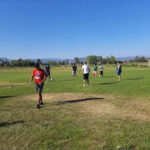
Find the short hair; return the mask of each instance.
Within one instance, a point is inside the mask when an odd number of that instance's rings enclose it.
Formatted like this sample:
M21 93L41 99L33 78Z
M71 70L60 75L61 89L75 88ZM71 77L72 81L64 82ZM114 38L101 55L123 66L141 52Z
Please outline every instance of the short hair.
M37 69L40 67L39 63L37 63L33 66Z
M97 65L96 63L95 65Z
M84 64L87 64L87 62L84 62Z

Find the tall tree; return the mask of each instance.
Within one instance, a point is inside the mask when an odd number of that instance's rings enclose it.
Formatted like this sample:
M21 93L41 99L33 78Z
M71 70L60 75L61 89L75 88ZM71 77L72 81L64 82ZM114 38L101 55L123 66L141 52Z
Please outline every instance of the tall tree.
M97 56L93 55L89 56L87 56L86 59L87 63L92 64L96 64L97 62Z
M80 63L80 61L78 57L75 57L74 60L75 63L78 64Z
M37 63L42 64L42 61L39 59L37 59Z

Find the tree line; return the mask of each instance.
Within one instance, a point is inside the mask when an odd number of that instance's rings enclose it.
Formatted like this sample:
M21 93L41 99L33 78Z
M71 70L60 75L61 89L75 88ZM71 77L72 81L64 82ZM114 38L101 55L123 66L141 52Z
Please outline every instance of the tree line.
M35 63L43 64L44 65L49 64L51 66L55 66L68 65L70 64L69 59L68 59L61 61L58 62L54 61L48 61L46 64L44 63L39 59L38 58L36 62L31 60L24 60L20 58L21 59L9 61L5 61L1 59L0 60L0 66L3 67L3 66L10 67L32 67L36 64ZM101 56L91 55L86 57L86 62L89 64L115 64L117 62L115 56L111 56L104 58ZM148 59L144 57L140 57L136 56L133 60L125 61L131 63L148 62ZM77 64L81 64L83 63L83 59L81 62L80 58L76 57L74 59L74 63Z
M148 59L143 56L142 57L136 56L132 61L132 59L127 62L134 63L147 62L148 62Z

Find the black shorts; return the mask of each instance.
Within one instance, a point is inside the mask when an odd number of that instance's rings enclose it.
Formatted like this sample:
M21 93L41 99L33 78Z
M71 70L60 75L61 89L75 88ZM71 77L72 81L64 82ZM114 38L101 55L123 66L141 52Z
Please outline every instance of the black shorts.
M43 83L40 85L36 83L35 85L36 89L36 92L41 94L44 86L44 83Z
M103 71L100 71L100 75L103 75Z
M50 76L50 72L46 72L46 75L49 76Z
M88 80L89 76L89 73L85 73L87 74L83 74L83 76L84 80Z

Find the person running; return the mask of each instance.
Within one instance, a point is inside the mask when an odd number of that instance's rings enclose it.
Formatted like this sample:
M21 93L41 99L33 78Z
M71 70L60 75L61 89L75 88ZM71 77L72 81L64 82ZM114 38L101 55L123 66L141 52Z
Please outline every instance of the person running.
M89 78L90 68L87 64L87 63L86 61L82 67L83 79L84 79L83 82L83 87L85 87L86 82L88 86L89 84Z
M41 106L43 104L42 95L42 90L44 86L44 82L47 78L47 76L45 70L41 69L39 64L37 62L35 65L35 69L33 70L32 75L30 81L30 83L31 85L34 77L35 79L36 90L38 94L38 102L40 103L37 104L37 108L40 108L40 104Z
M103 66L104 65L100 64L100 77L103 77Z
M49 65L49 64L45 66L45 71L47 76L47 80L49 83L50 77L50 69L51 69Z
M97 74L97 69L98 69L97 65L95 64L93 68L93 75L95 79Z
M119 82L121 80L121 76L122 70L120 62L118 62L118 65L116 69L118 77L119 77Z
M73 80L75 78L76 79L77 67L75 64L73 64L72 69L72 74Z

